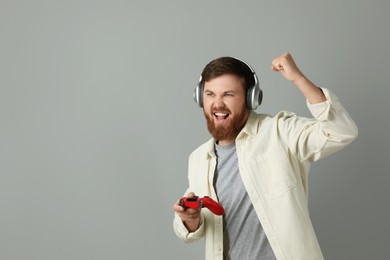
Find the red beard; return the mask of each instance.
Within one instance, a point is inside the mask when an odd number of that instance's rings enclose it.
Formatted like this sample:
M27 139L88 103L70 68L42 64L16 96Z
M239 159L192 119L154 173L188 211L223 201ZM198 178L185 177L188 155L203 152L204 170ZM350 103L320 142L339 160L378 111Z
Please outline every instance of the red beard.
M215 109L209 114L204 113L207 123L208 130L213 137L216 141L220 141L225 140L231 138L236 138L236 137L245 125L247 117L246 115L247 111L244 107L237 115L233 116L229 110L225 107L222 108ZM214 122L215 118L214 113L219 111L220 112L230 113L227 119L225 119L229 121L224 125L216 126Z

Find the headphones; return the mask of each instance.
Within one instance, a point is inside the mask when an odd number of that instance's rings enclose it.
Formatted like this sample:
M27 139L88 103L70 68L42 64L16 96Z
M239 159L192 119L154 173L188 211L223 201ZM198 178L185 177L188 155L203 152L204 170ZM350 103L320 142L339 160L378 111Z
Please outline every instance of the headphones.
M255 110L261 105L263 96L263 93L259 85L258 79L256 74L252 67L250 65L243 61L237 58L233 58L241 62L247 66L250 70L253 76L254 80L254 85L250 86L247 90L246 97L246 107L251 110ZM199 81L193 93L194 100L199 106L203 108L203 96L204 82L202 82L202 76L200 76Z

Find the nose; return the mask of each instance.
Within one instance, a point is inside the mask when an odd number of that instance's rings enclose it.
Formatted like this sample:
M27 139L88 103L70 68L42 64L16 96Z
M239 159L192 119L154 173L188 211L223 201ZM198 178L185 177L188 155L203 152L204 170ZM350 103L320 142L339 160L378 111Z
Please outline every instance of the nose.
M221 107L225 106L225 104L223 100L223 97L221 96L216 96L214 100L215 107L216 106Z
M225 105L223 101L222 97L216 97L214 100L214 107L218 108L225 107Z

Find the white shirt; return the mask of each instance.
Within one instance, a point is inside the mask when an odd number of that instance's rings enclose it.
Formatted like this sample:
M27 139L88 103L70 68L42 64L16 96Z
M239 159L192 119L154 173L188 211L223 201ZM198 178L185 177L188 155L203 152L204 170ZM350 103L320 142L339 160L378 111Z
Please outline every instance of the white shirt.
M339 150L353 141L357 136L357 127L346 110L342 106L335 95L327 89L322 89L327 99L324 103L312 104L307 104L314 118L306 118L300 117L290 112L280 112L274 117L262 114L251 113L244 127L236 139L236 146L240 173L245 187L277 259L308 260L324 259L309 217L308 204L308 175L311 161L315 161ZM186 194L191 191L200 196L209 196L215 200L217 199L213 185L213 180L216 164L216 157L214 151L214 144L215 140L211 139L191 153L189 160L188 176L189 184ZM222 217L214 215L207 209L202 209L201 224L198 230L192 233L187 230L177 213L174 220L174 229L178 237L187 242L193 242L205 236L206 260L214 260L223 259L223 233Z

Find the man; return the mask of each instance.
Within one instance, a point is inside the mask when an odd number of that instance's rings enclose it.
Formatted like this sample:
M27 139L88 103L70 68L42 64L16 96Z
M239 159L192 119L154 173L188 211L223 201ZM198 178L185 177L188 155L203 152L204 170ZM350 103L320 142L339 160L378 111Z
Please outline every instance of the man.
M221 216L214 215L207 209L193 209L180 207L178 200L173 206L175 211L174 229L179 238L187 242L193 242L205 236L206 259L279 259L308 260L323 259L322 254L309 217L307 194L308 190L308 175L310 163L337 151L353 141L357 136L357 127L333 93L324 88L318 88L299 70L290 54L286 53L272 60L272 70L279 72L301 91L314 118L302 118L290 112L280 112L274 117L250 111L253 100L248 98L249 92L256 83L256 75L246 63L234 58L224 57L212 61L204 68L199 85L201 96L198 101L203 108L209 131L213 138L198 148L190 155L188 172L189 186L185 194L189 197L197 196L208 196L220 202L225 209L225 214Z

